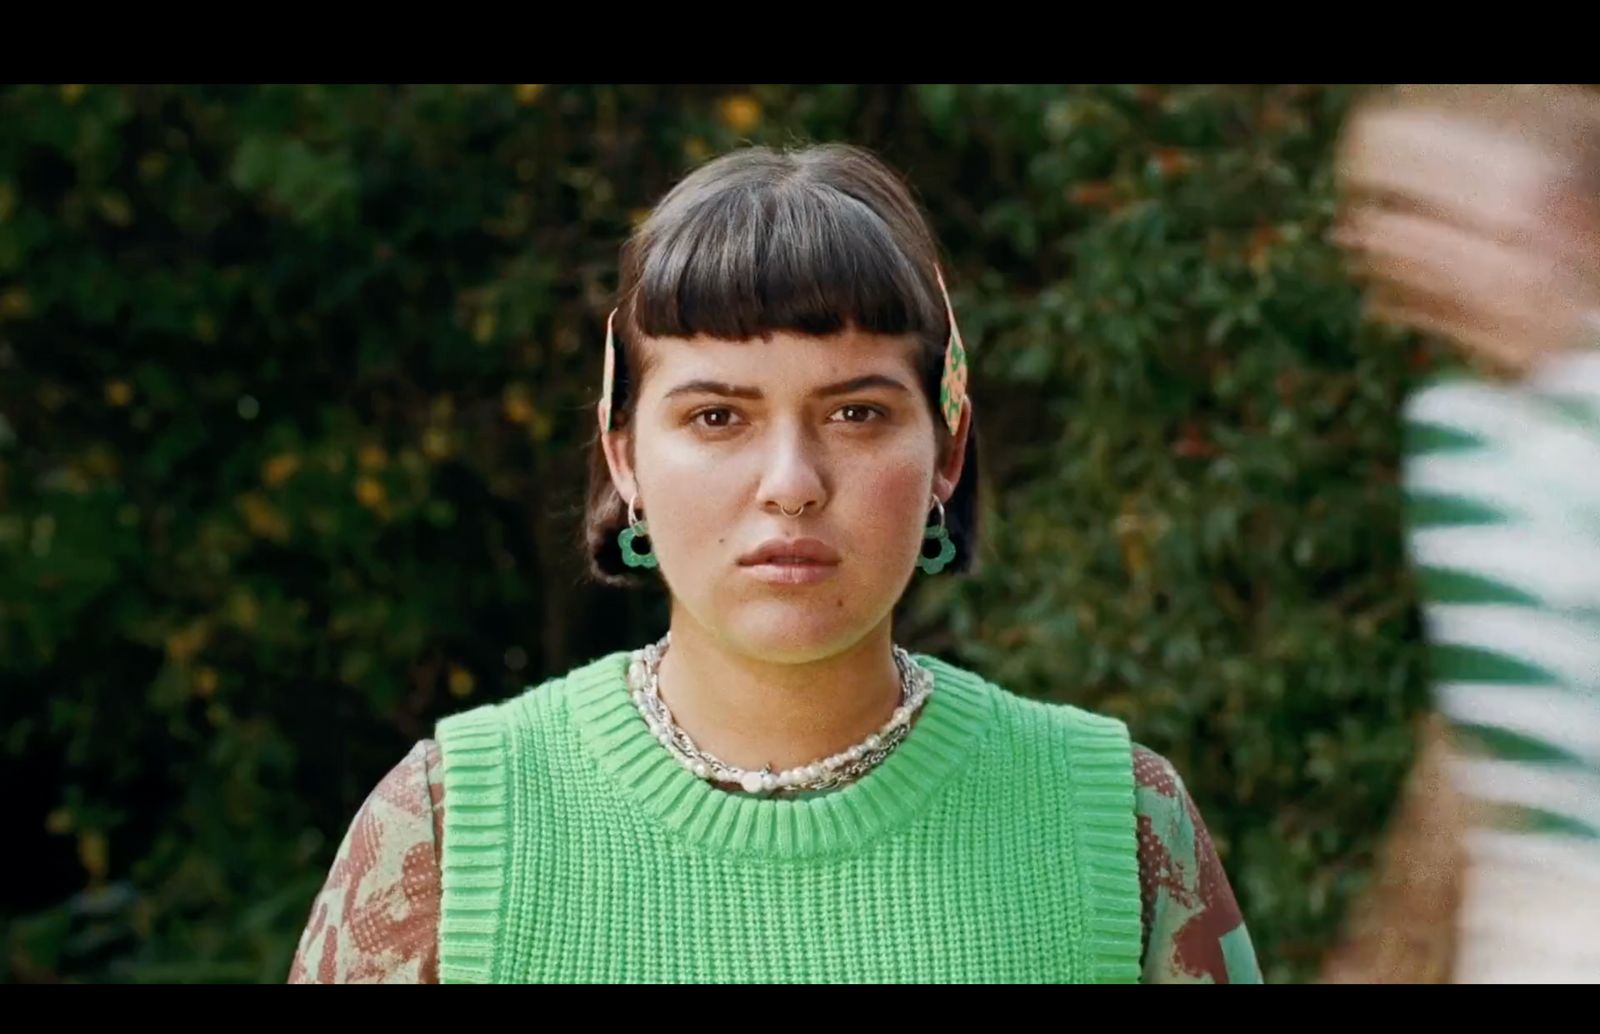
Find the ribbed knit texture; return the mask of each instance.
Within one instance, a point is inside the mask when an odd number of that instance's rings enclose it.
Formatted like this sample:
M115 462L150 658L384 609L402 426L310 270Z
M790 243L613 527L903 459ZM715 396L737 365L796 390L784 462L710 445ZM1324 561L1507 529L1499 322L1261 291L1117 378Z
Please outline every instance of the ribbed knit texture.
M1131 744L1121 723L1064 706L1025 700L933 658L917 658L934 673L937 688L908 738L874 771L848 787L802 800L756 798L715 789L684 770L651 735L624 687L627 655L618 652L513 699L446 719L439 728L446 793L440 957L442 982L1135 982L1140 972L1141 929Z

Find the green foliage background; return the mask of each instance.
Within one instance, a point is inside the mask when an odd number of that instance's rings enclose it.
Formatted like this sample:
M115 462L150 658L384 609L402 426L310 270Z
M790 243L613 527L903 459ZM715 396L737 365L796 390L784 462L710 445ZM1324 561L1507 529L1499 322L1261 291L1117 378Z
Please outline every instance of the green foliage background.
M495 697L661 630L661 600L584 583L575 519L617 246L635 219L689 167L742 142L852 141L878 149L918 187L948 250L985 438L989 528L979 574L925 584L906 605L902 640L978 668L1012 689L1116 713L1182 770L1221 847L1271 980L1309 979L1365 869L1413 747L1411 718L1424 701L1398 535L1396 410L1420 355L1358 330L1356 301L1322 235L1331 212L1329 151L1352 90L1325 86L203 87L0 87L0 742L16 877L3 889L0 979L279 981L344 827L371 786L442 713Z

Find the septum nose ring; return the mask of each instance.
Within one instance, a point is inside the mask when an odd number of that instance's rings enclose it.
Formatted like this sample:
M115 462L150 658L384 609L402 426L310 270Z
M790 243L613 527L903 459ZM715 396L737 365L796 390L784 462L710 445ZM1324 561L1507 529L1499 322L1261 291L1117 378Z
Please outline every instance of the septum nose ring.
M802 503L795 511L791 512L780 503L779 509L787 517L793 518L798 516L803 513L809 503Z

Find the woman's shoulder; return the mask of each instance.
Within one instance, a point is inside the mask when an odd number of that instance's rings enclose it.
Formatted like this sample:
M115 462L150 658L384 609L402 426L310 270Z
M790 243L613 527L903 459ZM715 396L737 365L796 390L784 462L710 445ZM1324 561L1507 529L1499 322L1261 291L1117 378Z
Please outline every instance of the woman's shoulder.
M1112 766L1126 766L1116 781L1131 778L1144 950L1142 979L1148 983L1259 983L1262 977L1252 944L1233 891L1208 828L1174 761L1134 740L1129 724L1117 717L1061 701L1021 696L991 681L981 681L1014 734L1038 747L1077 756L1109 777ZM977 685L978 677L967 671L965 675Z
M1134 743L1133 764L1143 926L1147 935L1143 979L1149 983L1260 983L1262 977L1245 921L1210 833L1176 766L1161 754Z
M442 796L441 767L442 757L438 741L426 737L415 742L407 752L376 784L356 814L355 823L366 821L383 828L416 822L432 815Z
M1190 848L1198 838L1210 839L1200 809L1191 794L1177 766L1165 756L1135 741L1132 745L1132 764L1136 814L1142 846L1167 848L1167 853L1179 846ZM1194 852L1186 850L1172 857L1188 855L1197 863Z
M434 740L419 740L378 782L357 811L339 847L324 885L313 904L288 976L291 983L431 983L437 978L435 935L439 906L439 868L444 812L440 749Z

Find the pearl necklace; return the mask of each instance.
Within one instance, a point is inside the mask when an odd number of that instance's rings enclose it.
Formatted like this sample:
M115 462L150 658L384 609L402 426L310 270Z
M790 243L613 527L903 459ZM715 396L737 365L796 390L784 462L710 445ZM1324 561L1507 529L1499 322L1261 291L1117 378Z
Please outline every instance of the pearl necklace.
M677 725L659 692L659 663L669 644L670 635L631 654L627 680L631 697L642 714L651 733L677 761L698 778L715 783L736 783L748 793L800 792L831 789L858 779L881 763L908 735L912 721L934 689L934 678L897 645L892 650L901 685L901 703L884 725L855 746L813 763L775 773L770 765L760 770L747 770L727 763L704 751Z

